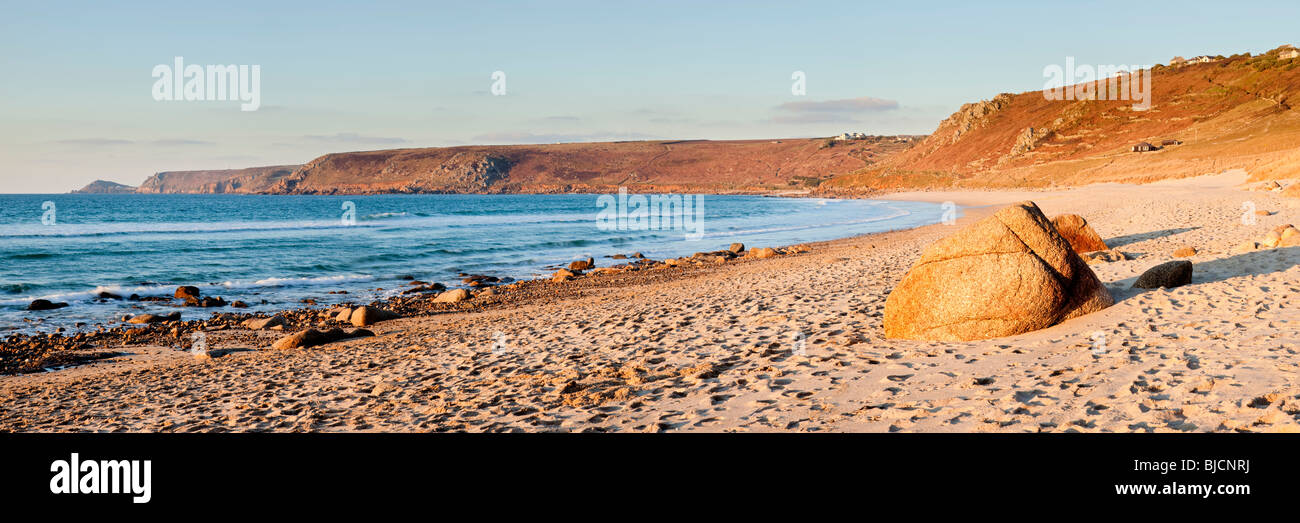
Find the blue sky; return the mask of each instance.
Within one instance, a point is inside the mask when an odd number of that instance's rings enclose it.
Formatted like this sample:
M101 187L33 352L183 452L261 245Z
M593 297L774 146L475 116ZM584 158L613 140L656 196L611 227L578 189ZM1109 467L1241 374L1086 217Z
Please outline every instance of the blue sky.
M1154 64L1178 55L1256 53L1295 41L1300 2L1134 4L1125 2L619 2L232 2L47 3L2 1L0 24L0 192L64 192L99 178L135 185L156 171L229 168L306 162L323 153L401 147L635 139L731 139L826 136L852 130L874 134L927 133L964 102L1043 88L1043 68L1072 56L1081 64ZM152 69L178 56L188 64L255 64L261 67L261 109L241 112L237 101L154 101ZM506 72L506 96L491 95L492 72ZM806 95L791 94L793 71L807 74Z

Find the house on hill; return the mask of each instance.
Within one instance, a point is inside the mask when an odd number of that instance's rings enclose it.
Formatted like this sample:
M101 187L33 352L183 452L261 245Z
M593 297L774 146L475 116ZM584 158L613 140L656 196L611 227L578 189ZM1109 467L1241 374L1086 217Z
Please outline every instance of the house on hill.
M1278 58L1284 60L1288 59L1292 59L1300 57L1300 50L1292 46L1288 45L1282 47L1279 53Z
M1132 152L1145 152L1152 151L1158 149L1157 147L1152 144L1148 142L1140 142L1132 147Z
M1217 59L1206 55L1200 55L1186 60L1186 63L1209 63L1217 61Z
M1183 143L1179 140L1175 139L1164 139L1161 144L1163 146L1173 146L1180 145Z

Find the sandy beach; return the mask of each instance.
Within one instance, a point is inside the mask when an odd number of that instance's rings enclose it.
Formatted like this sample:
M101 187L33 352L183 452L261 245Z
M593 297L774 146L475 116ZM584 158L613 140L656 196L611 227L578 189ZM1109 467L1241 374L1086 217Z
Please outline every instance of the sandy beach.
M955 223L812 244L806 253L712 264L664 277L629 279L626 284L582 286L556 299L523 300L472 312L450 312L394 319L369 327L376 335L304 349L270 350L274 337L213 336L220 357L197 359L185 351L143 345L120 348L125 356L54 372L0 376L0 431L487 431L628 431L1110 432L1293 431L1300 429L1300 315L1300 247L1233 253L1234 247L1283 224L1300 222L1300 200L1247 190L1243 172L1142 185L1102 184L1064 190L895 193L887 199L955 202L968 207ZM1048 216L1073 212L1085 216L1105 241L1132 259L1090 265L1117 301L1112 307L1045 329L1012 337L970 342L922 342L885 339L881 325L885 299L926 246L1009 203L1032 199ZM1137 276L1185 246L1195 247L1193 284L1171 289L1130 289ZM1274 214L1243 224L1243 201Z

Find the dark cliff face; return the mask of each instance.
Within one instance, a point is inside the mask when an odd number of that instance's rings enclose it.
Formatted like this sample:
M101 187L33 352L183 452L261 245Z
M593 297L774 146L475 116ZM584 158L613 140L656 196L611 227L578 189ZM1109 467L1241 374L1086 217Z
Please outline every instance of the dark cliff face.
M97 180L82 188L71 191L74 194L129 194L136 193L136 187L103 180Z
M224 193L249 194L264 190L280 179L289 175L300 166L292 165L279 166L257 167L241 169L220 170L160 172L148 178L142 183L137 192L142 193L161 193L220 194Z

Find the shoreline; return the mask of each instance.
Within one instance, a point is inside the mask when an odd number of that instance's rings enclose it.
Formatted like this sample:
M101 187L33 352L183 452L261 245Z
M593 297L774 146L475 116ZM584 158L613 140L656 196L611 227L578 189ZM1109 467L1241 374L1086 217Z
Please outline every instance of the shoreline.
M132 354L50 373L1 376L0 393L15 408L0 416L0 430L120 430L529 431L800 430L924 431L1121 431L1290 430L1296 426L1298 327L1278 320L1300 304L1298 248L1231 254L1232 247L1278 222L1295 223L1300 202L1238 190L1239 176L1219 175L1154 186L1112 184L1039 192L1032 197L1049 215L1076 211L1092 222L1103 238L1135 259L1091 266L1116 298L1116 306L1039 331L980 342L911 342L883 339L879 324L884 298L925 245L954 231L943 223L814 243L809 252L752 260L595 276L562 283L536 280L473 304L392 304L395 309L421 313L368 326L376 336L281 352L260 349L284 334L226 328L213 331L211 349L232 351L202 359L160 346L132 346ZM1168 251L1184 242L1200 247L1192 286L1137 292L1127 287L1146 268L1172 258ZM1021 191L925 192L932 200L991 206L1026 199ZM156 409L205 397L222 401L214 418L191 405L169 414L135 415L139 407L114 403L113 398L144 398ZM1234 224L1247 197L1276 212L1252 228ZM1113 340L1116 349L1093 355L1091 336L1098 331ZM964 208L959 228L995 210L991 207ZM86 387L108 392L110 398L76 406ZM893 193L890 197L922 202L915 193ZM1280 365L1291 373L1262 372Z
M217 316L232 312L274 313L278 311L292 311L293 300L303 296L303 300L322 301L327 306L373 304L382 305L395 298L391 293L403 291L407 281L435 276L428 281L451 287L464 287L466 277L488 275L501 278L502 283L545 278L573 260L556 258L550 262L528 267L506 265L463 269L475 271L454 276L400 272L358 274L353 272L296 276L262 276L221 283L212 282L180 281L170 284L139 282L135 284L89 284L88 288L6 299L10 307L24 306L33 301L72 302L77 296L75 306L95 306L84 302L106 301L116 302L118 306L132 304L145 305L163 303L160 307L132 307L112 312L114 318L127 314L180 312L206 316ZM102 328L109 329L121 326L124 322L106 318L100 320L88 319L73 327L68 319L41 332L17 322L0 331L0 340L12 334L23 336L61 333L69 336ZM177 286L201 287L206 293L228 299L231 304L243 300L253 304L250 311L231 310L228 304L213 308L178 305L172 298ZM664 255L663 248L651 241L642 245L609 246L611 250L603 254L592 252L598 264L619 266L633 260L631 254L644 250L652 255ZM684 256L707 246L722 249L735 240L724 234L685 246L675 246L670 254ZM282 288L274 284L262 285L262 280L310 280L314 282L299 286L293 285ZM270 307L256 302L275 295L290 296L288 300L272 299ZM912 217L916 211L906 212L902 215L890 217L883 222ZM839 198L875 202L869 197ZM788 195L770 194L762 197L794 198ZM350 298L354 295L365 297L367 301L357 302ZM871 233L860 233L831 239L838 240ZM709 194L713 196L759 196L735 194L731 195ZM917 226L904 222L903 229ZM777 244L787 248L797 243Z

